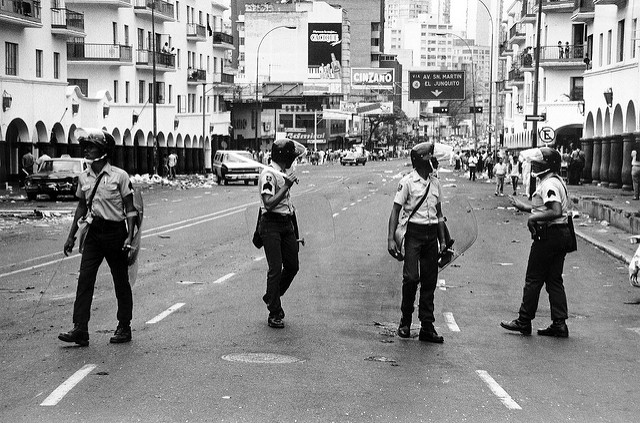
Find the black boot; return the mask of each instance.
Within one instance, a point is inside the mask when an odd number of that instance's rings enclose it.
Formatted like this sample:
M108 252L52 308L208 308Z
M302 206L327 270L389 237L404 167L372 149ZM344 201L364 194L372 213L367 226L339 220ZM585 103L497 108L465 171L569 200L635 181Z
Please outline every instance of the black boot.
M432 324L423 324L419 333L419 340L424 342L439 343L444 343L444 338L438 334Z
M531 335L531 325L530 321L527 322L523 321L522 322L519 318L511 321L501 321L500 326L508 330L520 332L524 335Z
M123 343L130 342L132 338L130 324L126 323L119 323L119 324L114 334L110 339L110 343Z
M68 332L59 334L58 337L61 341L72 343L75 343L81 346L89 346L89 337L88 328L87 324L82 324L74 323L74 328Z
M408 319L403 317L400 322L397 332L398 336L402 338L410 338L411 318L409 317Z
M545 336L558 337L567 338L569 335L568 327L563 319L557 319L559 320L554 320L552 324L546 328L537 330L538 335Z

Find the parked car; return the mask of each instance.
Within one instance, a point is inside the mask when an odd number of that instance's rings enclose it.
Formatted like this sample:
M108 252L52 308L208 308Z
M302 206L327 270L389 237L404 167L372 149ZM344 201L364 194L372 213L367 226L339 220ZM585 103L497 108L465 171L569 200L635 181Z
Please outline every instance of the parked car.
M254 162L251 154L246 151L224 150L220 150L215 153L213 161L213 171L217 177L219 183L226 185L231 181L244 181L246 186L251 182L257 185L261 169L257 162Z
M82 158L63 157L59 158L54 158L46 160L40 165L37 172L27 177L25 181L25 191L29 200L35 200L39 194L47 194L53 201L60 195L75 195L78 184L78 175L87 168L87 162Z
M367 155L352 151L348 151L347 153L340 158L340 162L344 167L348 164L352 166L360 164L365 165L367 161Z

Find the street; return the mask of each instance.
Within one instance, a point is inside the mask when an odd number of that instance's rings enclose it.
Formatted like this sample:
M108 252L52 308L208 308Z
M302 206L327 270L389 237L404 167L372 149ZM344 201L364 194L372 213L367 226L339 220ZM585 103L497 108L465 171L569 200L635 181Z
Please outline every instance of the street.
M400 316L402 265L386 252L387 224L400 173L411 170L402 159L355 166L298 166L299 184L291 188L305 242L300 251L300 271L283 300L286 327L280 330L267 327L267 310L262 301L267 267L262 251L250 244L258 206L257 187L237 184L185 190L158 188L145 191L145 218L139 276L134 288L133 342L124 345L108 344L116 324L116 302L108 265L99 270L89 327L91 344L85 348L59 342L57 334L70 328L79 258L77 251L63 261L62 249L72 215L51 225L28 224L0 233L0 343L0 422L330 422L637 422L640 405L634 398L638 390L640 326L639 294L627 284L627 266L578 239L578 251L567 256L563 273L570 312L568 340L536 336L535 329L550 324L548 296L543 289L532 336L526 337L500 329L499 321L517 317L530 243L525 214L510 209L507 197L494 197L495 186L481 179L473 183L445 168L441 173L445 196L467 198L478 222L478 241L461 257L441 273L435 299L437 331L446 339L440 346L394 336ZM76 203L71 199L47 205L53 209L73 209ZM33 203L14 206L33 210Z

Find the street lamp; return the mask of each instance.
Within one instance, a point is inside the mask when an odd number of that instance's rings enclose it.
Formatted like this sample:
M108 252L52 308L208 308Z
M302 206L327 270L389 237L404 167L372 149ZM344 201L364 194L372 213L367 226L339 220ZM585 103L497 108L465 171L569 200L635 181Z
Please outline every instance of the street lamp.
M488 145L489 151L491 150L492 130L493 132L492 123L492 114L493 110L492 106L493 82L493 73L494 51L494 23L492 15L488 7L483 0L476 0L484 7L488 14L490 19L491 27L491 35L490 58L490 65L489 88L489 124ZM497 154L497 139L493 154L494 158L494 164L496 161L495 159ZM498 120L497 115L497 106L496 109L496 125Z
M471 69L472 85L473 107L473 122L474 130L473 132L474 136L474 151L478 149L477 125L476 114L476 101L475 78L475 74L474 70L475 64L473 58L473 52L467 41L463 38L454 33L437 33L434 35L441 36L452 35L459 39L465 44L469 51L471 56Z
M156 96L157 92L156 83L156 57L155 34L155 12L156 4L155 0L152 0L146 5L151 8L152 32L151 37L152 59L152 108L153 130L153 173L157 175L158 169L158 155L157 132L157 101Z
M261 108L259 104L258 90L259 82L259 53L261 45L265 38L272 32L277 29L283 28L295 30L298 26L280 25L272 28L263 35L258 45L256 52L256 71L255 94L256 111L255 132L255 136L256 148L261 148L258 144L258 129L260 118L259 120L260 112Z

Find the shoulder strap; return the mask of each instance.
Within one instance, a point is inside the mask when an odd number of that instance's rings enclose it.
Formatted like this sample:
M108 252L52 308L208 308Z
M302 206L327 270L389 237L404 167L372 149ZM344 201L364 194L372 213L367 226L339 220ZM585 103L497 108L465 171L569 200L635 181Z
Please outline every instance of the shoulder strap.
M409 216L407 220L408 223L409 221L421 206L427 197L430 189L431 182L429 182L425 193L422 197L419 202L416 206L412 211Z
M564 183L561 178L557 175L554 175L555 179L556 177L563 187L565 191L566 198L567 198L568 208L569 212L572 208L572 204L570 200L568 195L568 191ZM571 213L568 214L571 215Z
M97 189L102 178L105 174L105 172L102 172L97 178L93 189L87 201L87 207L89 211L91 211L91 207L92 205L93 199L95 196Z

